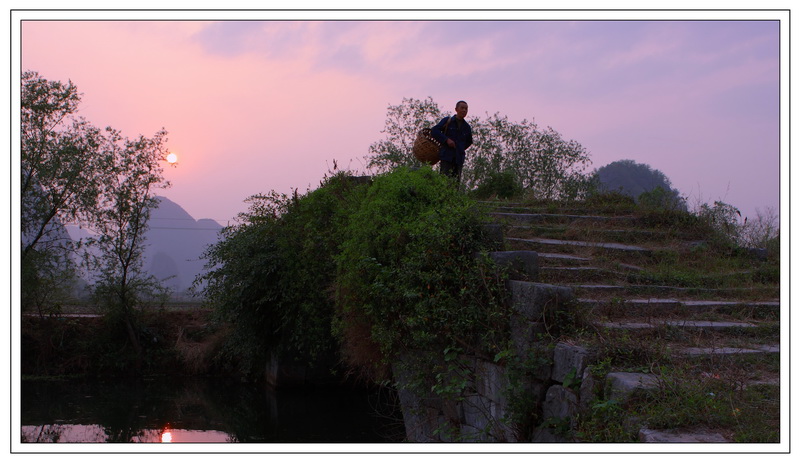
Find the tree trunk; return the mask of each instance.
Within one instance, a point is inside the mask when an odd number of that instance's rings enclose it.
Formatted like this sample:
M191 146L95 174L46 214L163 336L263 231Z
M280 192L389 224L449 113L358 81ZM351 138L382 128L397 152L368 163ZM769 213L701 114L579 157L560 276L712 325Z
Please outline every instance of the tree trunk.
M139 342L138 337L128 314L126 314L124 319L129 338L131 342L135 352L136 357L135 362L135 366L138 371L141 367L142 361L142 348Z

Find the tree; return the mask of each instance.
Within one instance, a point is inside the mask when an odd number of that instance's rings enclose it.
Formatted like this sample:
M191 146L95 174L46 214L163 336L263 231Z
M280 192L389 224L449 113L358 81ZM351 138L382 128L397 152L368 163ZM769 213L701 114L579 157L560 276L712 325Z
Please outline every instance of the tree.
M84 262L98 277L95 289L111 314L119 316L124 321L138 356L140 347L134 333L134 312L142 296L159 290L153 279L141 273L144 238L150 211L156 204L155 189L169 187L164 180L161 163L165 158L166 131L162 130L150 138L141 136L131 141L112 128L99 129L77 115L81 95L74 84L46 80L33 70L22 74L21 117L21 243L23 305L43 306L42 298L64 288L64 278L71 274L74 254L82 244L73 242L65 231L63 224L78 224L93 231L97 235L82 247Z
M142 353L135 327L136 314L144 297L159 293L163 290L155 278L142 271L145 235L151 210L158 205L155 189L168 187L169 183L164 180L161 162L166 159L166 133L163 129L150 138L141 136L132 140L125 138L117 131L109 127L105 131L103 139L97 153L105 162L107 169L97 180L99 190L95 209L88 213L90 226L97 238L91 241L95 253L87 253L88 261L97 275L95 293L113 315L119 316L124 324L137 356Z
M470 150L463 177L466 186L471 189L479 186L497 173L513 173L524 192L536 198L551 200L582 197L588 189L588 178L583 172L590 163L588 151L577 142L564 140L560 133L550 127L542 130L535 123L524 120L520 122L509 121L507 117L495 113L484 121L477 119L471 121L475 143Z
M577 142L564 140L560 134L550 127L542 131L535 123L526 120L514 122L496 113L483 119L469 116L468 121L473 130L474 145L468 149L462 180L467 190L472 190L502 174L513 176L515 182L522 186L523 191L538 198L551 199L576 198L585 194L589 186L588 176L583 172L590 162L588 151ZM413 143L418 131L434 124L446 115L429 96L425 101L405 97L400 105L389 105L387 112L386 126L382 132L387 134L386 138L370 146L371 157L367 166L383 173L400 166L408 166L419 164L412 154Z
M630 196L648 205L666 207L674 209L686 210L686 203L677 190L672 188L670 180L662 172L647 165L626 159L613 162L596 170L593 176L600 188L607 191L617 191Z
M105 171L103 160L95 155L101 138L100 131L76 116L80 97L74 84L45 80L34 71L22 74L21 105L21 182L20 186L21 200L20 222L22 243L21 254L23 293L23 308L35 306L41 311L43 307L54 307L55 303L49 296L57 294L69 275L73 273L71 255L75 246L62 226L67 223L81 223L86 221L86 213L94 209L98 193L97 176Z
M420 100L409 98L403 98L401 105L390 105L387 109L387 117L383 133L387 134L386 138L371 145L368 151L374 155L370 160L367 167L374 168L379 172L387 172L399 166L410 166L418 163L412 152L413 145L418 132L425 127L431 127L444 117L443 113L430 96L425 100Z

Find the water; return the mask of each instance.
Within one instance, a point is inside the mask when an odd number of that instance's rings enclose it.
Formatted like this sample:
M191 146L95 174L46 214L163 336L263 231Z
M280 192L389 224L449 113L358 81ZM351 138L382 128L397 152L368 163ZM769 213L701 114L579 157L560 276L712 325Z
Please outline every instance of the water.
M403 440L403 427L394 397L384 390L333 388L277 391L240 383L206 379L184 378L118 382L52 381L23 381L21 387L21 442L40 443L151 443L155 442L212 443L391 443Z

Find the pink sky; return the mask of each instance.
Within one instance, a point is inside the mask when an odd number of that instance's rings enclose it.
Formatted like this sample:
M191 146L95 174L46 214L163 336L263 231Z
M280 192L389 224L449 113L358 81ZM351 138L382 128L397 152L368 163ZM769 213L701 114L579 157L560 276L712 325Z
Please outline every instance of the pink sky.
M106 21L113 15L71 15L50 21L25 20L21 23L20 70L35 70L49 80L71 80L83 94L80 114L98 126L111 125L130 137L153 134L163 126L169 133L168 147L180 156L179 167L165 171L173 187L161 193L184 207L194 218L212 218L224 224L246 208L244 198L262 192L314 188L336 159L340 167L362 170L370 144L381 139L387 105L399 104L404 97L435 100L442 109L451 110L460 98L469 102L471 117L499 113L515 120L530 119L582 144L591 154L593 169L626 158L662 171L693 205L721 200L753 216L756 209L779 208L780 154L780 14L743 13L691 18L712 20L673 21L652 14L652 20L613 21L608 15L589 21L488 21L478 14L465 17L475 21L202 21L187 13L185 21ZM294 18L307 19L316 16L298 13Z

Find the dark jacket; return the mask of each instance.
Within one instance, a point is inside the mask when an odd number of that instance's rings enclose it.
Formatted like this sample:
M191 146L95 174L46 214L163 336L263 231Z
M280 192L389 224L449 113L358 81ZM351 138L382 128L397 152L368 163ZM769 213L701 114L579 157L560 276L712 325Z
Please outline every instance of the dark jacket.
M440 160L451 162L459 165L463 165L465 160L465 150L471 146L473 142L471 126L465 120L461 120L454 116L444 118L432 128L431 135L442 144L439 154ZM449 138L455 142L456 147L452 148L445 142ZM447 124L446 134L443 132ZM452 117L452 120L448 123Z

